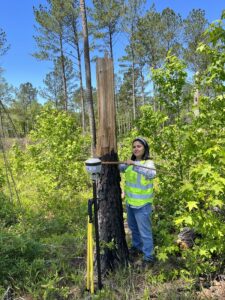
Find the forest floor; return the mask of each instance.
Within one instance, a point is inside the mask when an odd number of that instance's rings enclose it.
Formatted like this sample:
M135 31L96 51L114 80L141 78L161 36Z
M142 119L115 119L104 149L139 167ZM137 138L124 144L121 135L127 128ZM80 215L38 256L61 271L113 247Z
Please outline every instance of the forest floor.
M221 280L215 280L211 282L211 286L209 287L203 287L201 291L197 293L198 299L204 300L207 299L213 299L224 300L225 298L225 275L223 279L222 277Z
M101 299L108 300L146 300L150 299L155 300L205 300L209 299L218 300L225 300L225 274L220 276L215 280L211 280L204 278L200 278L197 280L177 279L169 281L164 278L164 275L161 271L162 265L160 262L156 262L153 267L144 268L140 267L141 256L135 258L128 268L123 270L119 270L105 278L103 278L103 290L92 296L86 292L80 290L76 290L76 299L83 300ZM166 264L166 268L168 268L168 273L171 268L176 268L176 261L172 261ZM125 227L126 235L129 244L130 236L130 231L125 221ZM96 286L97 284L97 278L96 280ZM165 264L164 266L163 265L165 271Z

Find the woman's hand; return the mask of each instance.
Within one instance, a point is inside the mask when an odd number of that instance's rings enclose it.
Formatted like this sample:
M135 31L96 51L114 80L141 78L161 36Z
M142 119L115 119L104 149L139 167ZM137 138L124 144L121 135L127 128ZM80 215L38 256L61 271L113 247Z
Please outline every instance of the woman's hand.
M128 165L134 165L134 161L129 159L126 161L127 166Z

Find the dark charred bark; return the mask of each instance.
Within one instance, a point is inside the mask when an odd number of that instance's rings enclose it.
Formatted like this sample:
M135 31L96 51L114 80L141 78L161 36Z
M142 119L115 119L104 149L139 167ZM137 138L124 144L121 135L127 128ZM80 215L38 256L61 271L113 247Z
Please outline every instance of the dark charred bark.
M106 274L108 270L113 270L117 267L122 265L126 266L128 262L128 249L125 236L122 201L121 196L120 180L121 180L119 171L118 166L112 165L102 165L102 171L100 181L98 185L98 189L99 207L98 211L99 221L99 233L101 249L101 269L103 274ZM101 161L118 161L118 157L116 153L112 151L111 154L107 154L101 157Z

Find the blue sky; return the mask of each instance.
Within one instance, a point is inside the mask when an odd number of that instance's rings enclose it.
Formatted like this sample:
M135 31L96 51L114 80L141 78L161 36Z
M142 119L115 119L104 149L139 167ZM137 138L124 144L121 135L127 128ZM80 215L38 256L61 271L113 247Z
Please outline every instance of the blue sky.
M34 26L35 22L33 12L33 6L38 7L39 4L45 4L46 0L0 0L0 27L6 32L8 41L10 43L11 47L7 54L0 58L0 65L5 69L4 76L9 83L17 87L22 83L31 82L34 87L43 87L43 80L46 74L51 71L52 66L50 62L40 62L31 56L32 53L37 50L33 37L35 34ZM225 9L225 0L220 0L155 0L156 9L159 11L167 7L172 8L175 12L179 13L185 18L193 8L200 8L206 10L206 18L211 22L220 17L222 9ZM115 46L115 59L120 53L120 42L122 42L122 35ZM151 0L147 0L147 6L150 7L154 1Z

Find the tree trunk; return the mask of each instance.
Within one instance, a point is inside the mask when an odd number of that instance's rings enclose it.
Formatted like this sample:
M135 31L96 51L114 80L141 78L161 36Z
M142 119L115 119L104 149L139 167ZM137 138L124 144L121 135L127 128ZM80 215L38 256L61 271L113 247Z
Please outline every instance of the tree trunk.
M110 56L113 62L113 51L112 38L112 34L110 26L109 28L109 40L110 52Z
M132 102L133 106L132 104L133 108L133 118L135 121L136 117L136 102L135 87L135 70L134 55L133 46L132 49Z
M90 130L92 138L92 154L94 157L96 146L96 130L94 113L93 98L92 94L91 77L90 59L89 50L88 30L87 25L86 11L85 4L85 0L80 0L80 9L82 20L83 35L84 43L84 57L85 63L86 83L86 97L88 105L89 113Z
M125 235L122 204L120 182L120 174L117 166L111 166L103 165L101 175L100 182L98 186L99 208L98 215L99 213L99 231L100 243L103 245L101 250L101 269L104 275L107 271L112 270L121 265L127 265L128 261L128 250ZM118 156L113 150L111 152L101 157L101 161L118 161Z
M128 250L125 237L125 233L123 221L123 212L121 196L120 179L120 174L117 166L103 165L99 184L98 185L99 209L99 228L100 244L102 244L101 259L101 267L103 274L114 268L119 265L126 265L128 261ZM113 60L106 57L103 59L97 59L97 90L99 114L99 126L97 144L97 155L100 156L102 161L118 161L116 139L116 129L114 93L113 78Z
M142 101L142 105L145 105L145 92L144 79L143 70L141 66L140 68L141 82L141 87Z
M79 78L80 86L80 96L81 106L82 124L82 128L83 134L84 134L86 130L85 117L85 110L84 99L83 82L82 76L81 61L80 49L79 45L79 41L78 37L77 28L74 19L74 21L72 24L74 35L74 43L77 51L78 69Z
M66 112L68 108L68 101L67 86L67 82L65 72L65 62L63 49L62 38L60 35L60 55L61 59L62 75L63 86L64 94L64 108Z

